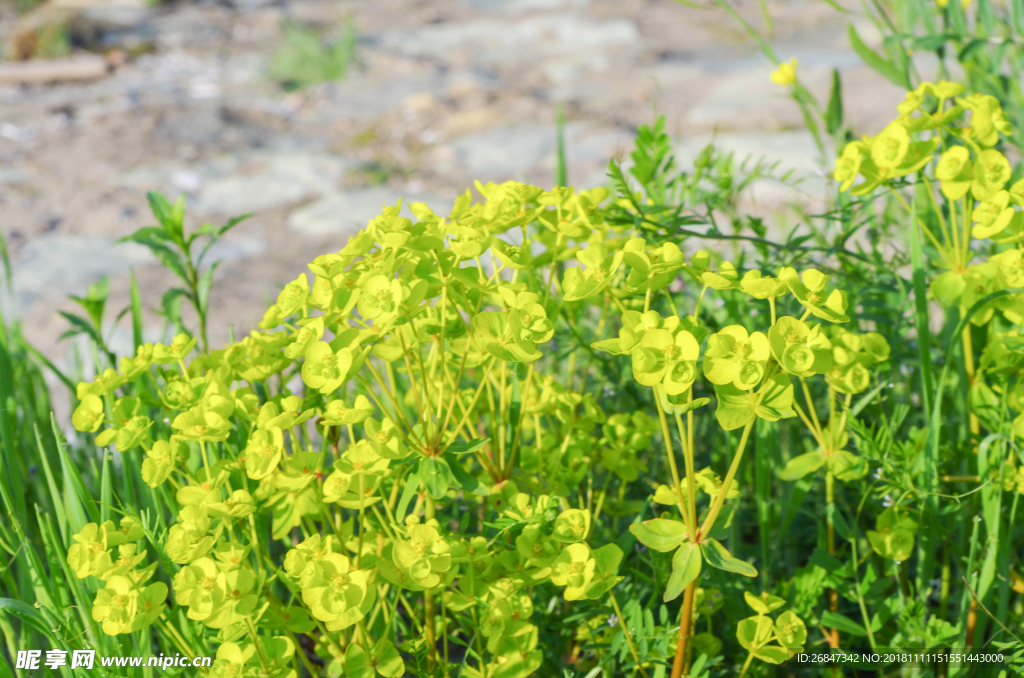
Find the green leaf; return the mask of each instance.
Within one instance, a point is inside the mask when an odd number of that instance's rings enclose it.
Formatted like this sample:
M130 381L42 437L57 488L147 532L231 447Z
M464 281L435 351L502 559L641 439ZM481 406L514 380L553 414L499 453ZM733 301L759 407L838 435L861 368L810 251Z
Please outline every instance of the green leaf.
M556 161L555 186L563 187L568 184L564 133L565 123L564 108L560 101L557 106L556 121L556 130L557 144Z
M736 636L741 646L749 651L753 652L760 648L767 643L772 633L774 624L771 618L763 615L747 618L742 620L738 623Z
M96 329L89 322L77 315L64 311L57 312L68 321L72 325L72 329L70 329L61 334L59 338L63 339L75 336L79 334L85 334L99 347L103 345L102 339Z
M778 474L780 479L786 481L794 481L804 477L816 471L824 465L826 460L820 450L800 455L789 460L786 465Z
M142 308L140 291L133 270L130 270L130 306L132 323L133 339L133 346L136 351L143 343Z
M866 64L898 86L907 90L911 89L905 73L900 72L892 62L882 57L872 50L864 43L851 22L848 31L849 39L852 47Z
M391 641L386 638L381 638L374 650L375 668L376 672L385 678L397 678L405 674L405 665L399 653Z
M814 565L820 567L830 573L836 572L844 567L841 561L826 552L816 548L813 552L809 562Z
M422 458L419 465L419 474L429 494L435 499L443 498L454 479L451 469L446 461L442 458L434 456L430 456Z
M934 34L915 38L911 42L911 47L916 50L935 51L944 46L947 41L956 37L946 34Z
M829 134L836 134L842 126L843 122L843 107L840 75L838 69L834 68L832 74L832 87L829 100L826 111L825 118L826 128Z
M88 522L94 522L98 519L98 515L94 508L91 496L77 467L71 460L67 450L67 444L57 426L55 417L51 412L51 425L60 458L64 483L64 497L69 524L72 534L80 532Z
M989 42L987 39L979 38L975 38L962 47L958 54L958 60L962 63L975 57Z
M771 595L765 592L758 597L745 590L744 597L746 602L753 610L759 614L766 615L783 606L786 604L786 599Z
M473 439L466 443L450 444L444 451L454 454L465 454L475 452L485 446L490 440L490 438L482 438L478 439Z
M401 498L396 509L396 517L400 523L404 521L408 507L412 499L418 491L421 482L418 468L411 470L409 475L405 477L405 484Z
M784 648L777 646L768 645L760 648L753 653L755 657L772 664L782 664L789 656L788 651Z
M836 629L845 634L863 637L868 635L864 627L843 615L827 610L822 614L821 623L824 628Z
M678 597L700 574L702 563L700 549L696 544L688 543L681 546L673 556L671 575L667 584L663 599L668 602Z
M708 538L700 544L703 555L708 564L716 568L750 577L756 577L758 573L755 567L747 562L736 558L717 540L713 538Z
M725 430L732 430L743 427L755 418L755 395L739 389L731 384L713 386L719 401L715 414L720 426Z
M760 402L755 411L756 416L771 421L777 421L782 418L787 418L793 416L792 406L794 389L790 377L784 374L777 374L769 381L764 383L761 388L763 395Z
M489 489L475 477L465 470L455 457L448 457L447 452L444 457L454 477L455 484L465 491L478 496L489 496Z
M539 649L525 654L518 652L512 652L507 660L496 668L493 673L488 673L489 678L526 678L534 674L540 667L543 662L543 652Z
M842 514L833 502L826 504L826 518L833 526L837 534L844 540L848 539L851 531L849 526Z
M184 214L185 203L183 194L172 204L160 193L151 191L146 194L151 210L166 233L177 243L183 244Z
M205 316L209 305L209 297L212 287L214 273L221 262L216 260L200 277L196 290L198 297L198 302L199 308Z
M376 672L372 665L372 657L368 652L356 643L351 643L347 648L345 654L345 675L349 678L374 678Z
M53 643L55 648L61 648L67 646L52 632L51 627L39 611L23 601L7 598L0 598L0 613L7 613L16 617L26 624L34 628L45 636Z
M100 503L100 521L105 522L111 519L112 494L111 475L111 465L112 454L108 452L104 451L101 478Z
M643 544L649 548L661 552L668 552L679 546L686 538L686 528L684 524L676 520L659 518L631 524L629 528L631 533Z
M238 224L255 215L252 213L248 213L231 219L219 228L210 228L210 232L207 233L210 239L204 247L197 259L195 265L197 269L200 266L211 247L224 235Z

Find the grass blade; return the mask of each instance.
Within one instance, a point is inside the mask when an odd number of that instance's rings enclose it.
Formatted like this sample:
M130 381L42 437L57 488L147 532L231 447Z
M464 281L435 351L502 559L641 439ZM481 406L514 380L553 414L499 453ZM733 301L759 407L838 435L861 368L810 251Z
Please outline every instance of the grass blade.
M143 336L141 296L133 270L130 270L130 303L133 337L133 344L136 351L143 343Z

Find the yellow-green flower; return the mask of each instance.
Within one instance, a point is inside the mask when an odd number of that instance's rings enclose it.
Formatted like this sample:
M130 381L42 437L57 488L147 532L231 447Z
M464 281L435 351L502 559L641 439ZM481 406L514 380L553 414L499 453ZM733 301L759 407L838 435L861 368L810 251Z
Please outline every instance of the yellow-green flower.
M308 577L304 577L302 592L303 599L314 617L325 622L335 622L344 616L353 617L350 613L358 610L366 595L368 584L366 571L352 569L350 558L337 553L328 553L312 564L312 571ZM350 625L361 618L361 614L351 619Z
M279 296L276 304L282 317L286 318L298 311L301 307L305 305L309 290L308 282L305 273L298 276L295 280L285 286Z
M302 368L302 377L306 385L327 395L340 387L353 363L353 354L350 348L340 348L335 352L327 342L317 341L306 351L306 358Z
M596 566L596 562L592 556L588 545L580 543L576 543L567 545L553 563L551 581L557 586L565 586L564 598L568 601L577 600L584 598L586 589L593 578Z
M762 380L770 353L770 345L767 337L761 332L748 333L746 329L739 325L731 325L708 337L708 346L703 363L703 370L706 376L713 384L722 385L731 384L742 390L752 389Z
M803 378L829 371L832 365L832 344L823 333L819 325L809 328L805 322L791 317L782 317L769 329L768 338L775 359L787 372Z
M987 200L983 200L975 209L972 214L975 225L972 230L972 236L979 239L985 239L997 235L1007 228L1016 211L1009 204L1009 193L1004 190L1000 190Z
M568 543L581 542L589 533L591 518L590 511L586 509L568 509L560 514L556 520L552 537L559 542Z
M93 432L97 431L103 422L105 417L103 400L100 396L92 394L81 396L81 402L75 410L72 417L72 422L76 430L86 432Z
M243 453L245 467L247 476L252 479L259 480L268 476L276 470L284 452L284 443L283 432L279 427L271 430L259 429L253 432Z
M950 200L958 200L964 196L971 187L974 180L974 167L970 160L968 149L962 146L954 146L941 155L935 171L935 177L941 181L940 189L945 197Z
M1011 168L1009 162L1003 154L993 149L989 149L981 152L974 167L974 180L971 187L971 191L974 197L979 200L987 200L1003 189L1011 174Z
M440 575L449 570L451 566L451 546L441 536L437 529L430 525L413 525L407 528L408 540L399 540L394 544L393 559L396 566L411 577L419 585L425 588L432 588L442 581Z
M92 617L94 621L101 622L103 632L109 635L116 635L124 633L130 633L138 610L138 591L134 589L130 580L123 576L115 576L107 580L106 587L98 591L92 609Z
M207 534L210 522L206 508L197 506L185 506L178 514L179 522L171 527L168 533L166 548L167 553L171 560L180 564L191 563L205 554L213 545L213 537Z

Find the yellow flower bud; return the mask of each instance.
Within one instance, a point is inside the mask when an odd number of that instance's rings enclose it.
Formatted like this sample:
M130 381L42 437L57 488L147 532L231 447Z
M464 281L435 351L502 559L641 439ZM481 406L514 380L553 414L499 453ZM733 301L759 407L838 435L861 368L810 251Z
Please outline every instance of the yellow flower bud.
M779 64L779 68L771 74L772 81L781 85L789 85L796 82L796 74L795 70L798 64L797 59L793 58L788 62Z

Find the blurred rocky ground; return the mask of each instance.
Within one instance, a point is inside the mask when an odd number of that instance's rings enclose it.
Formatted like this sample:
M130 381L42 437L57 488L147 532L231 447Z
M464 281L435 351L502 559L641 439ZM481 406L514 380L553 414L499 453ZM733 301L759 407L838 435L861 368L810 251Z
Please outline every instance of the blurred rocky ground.
M57 342L67 323L56 310L74 308L65 295L81 293L100 276L110 276L109 318L128 305L128 272L134 269L148 310L174 281L142 247L114 241L151 221L144 192L187 195L190 225L255 212L219 245L215 255L225 261L218 271L211 306L211 345L222 346L232 324L237 335L254 327L283 284L295 278L316 255L341 248L351 234L398 197L426 202L441 214L472 182L516 179L551 186L556 164L556 106L564 105L569 182L582 188L604 184L608 158L628 154L636 127L664 113L684 164L712 137L725 149L779 161L781 167L811 178L804 198L825 187L815 147L803 128L799 109L768 76L774 68L736 24L719 10L691 8L666 0L245 0L149 5L143 0L55 0L28 16L7 5L0 24L0 42L9 61L0 65L0 224L13 264L13 302L5 306L22 320L25 335L46 354L67 366L67 342ZM889 119L902 93L861 64L846 39L846 23L853 21L869 44L879 36L856 12L843 14L821 0L767 0L775 24L773 45L782 58L797 57L801 79L824 103L835 67L843 74L846 115L857 133L873 133ZM345 80L288 91L271 73L274 57L286 43L289 27L339 37L347 24L354 28L354 55ZM27 71L36 61L18 61L47 46L46 22L55 15L64 23L62 60L44 62L41 74ZM763 27L756 0L733 3L755 26ZM767 188L758 194L769 207L793 196ZM124 318L111 343L122 346L130 341L129 323ZM146 338L158 339L162 321L147 313Z

